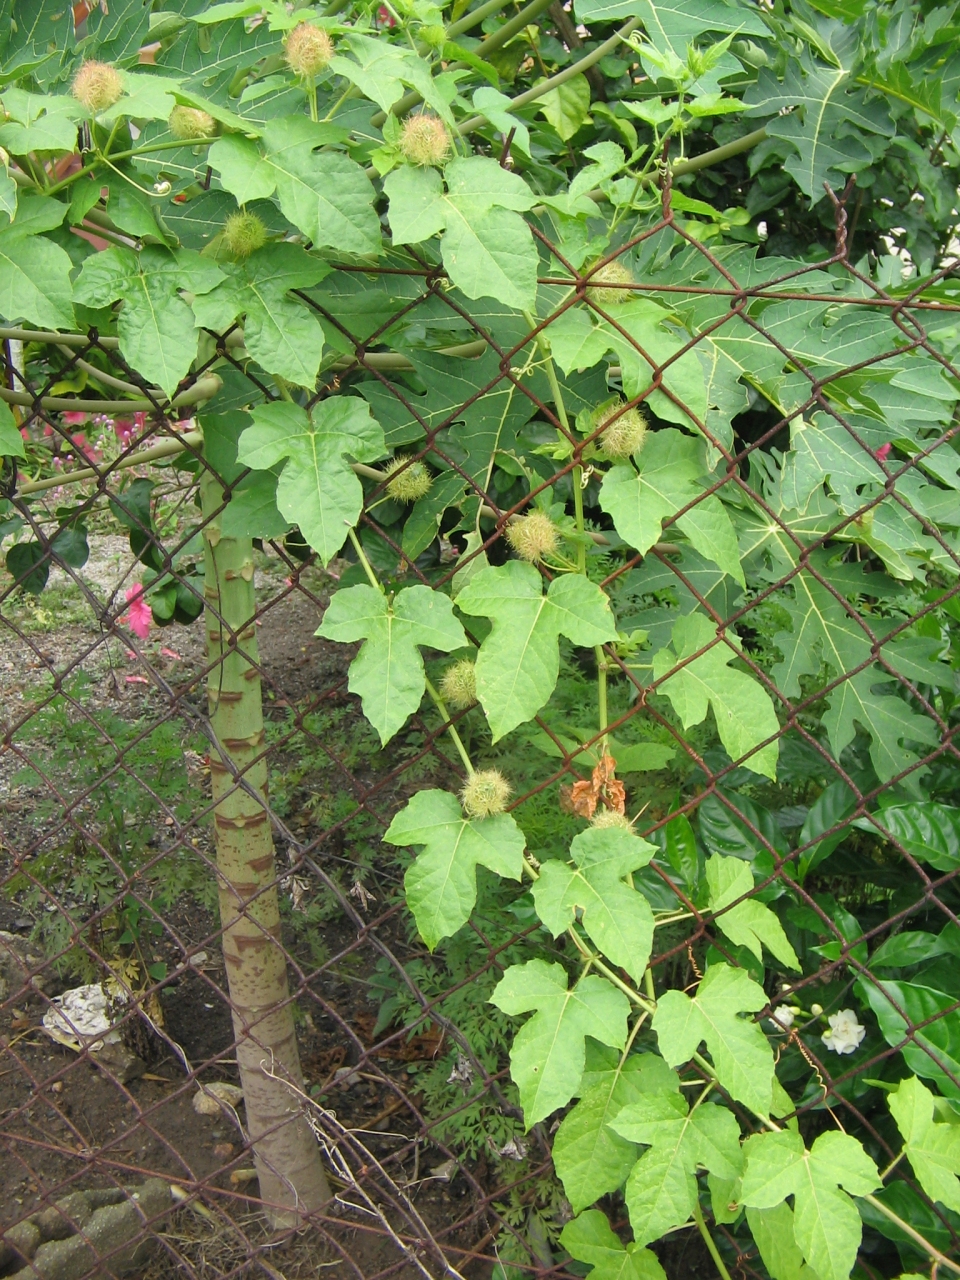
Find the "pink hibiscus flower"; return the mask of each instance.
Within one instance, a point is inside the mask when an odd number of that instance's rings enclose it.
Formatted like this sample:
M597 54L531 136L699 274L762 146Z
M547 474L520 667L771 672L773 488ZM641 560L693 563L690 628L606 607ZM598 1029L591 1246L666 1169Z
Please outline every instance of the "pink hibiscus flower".
M133 633L141 639L146 639L152 623L152 612L144 597L142 584L138 583L126 589L125 597L129 607L128 612L118 620L128 626Z

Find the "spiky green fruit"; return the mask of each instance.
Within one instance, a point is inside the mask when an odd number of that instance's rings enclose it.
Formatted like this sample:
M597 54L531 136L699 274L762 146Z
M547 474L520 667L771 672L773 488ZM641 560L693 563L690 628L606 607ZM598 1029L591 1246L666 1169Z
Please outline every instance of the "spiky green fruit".
M463 810L469 818L484 819L504 812L511 793L511 786L497 769L486 769L473 773L460 793Z

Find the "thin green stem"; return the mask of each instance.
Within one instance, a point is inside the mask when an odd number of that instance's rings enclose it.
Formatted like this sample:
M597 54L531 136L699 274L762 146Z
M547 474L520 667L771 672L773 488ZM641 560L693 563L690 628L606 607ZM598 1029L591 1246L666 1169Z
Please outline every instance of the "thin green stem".
M607 661L602 645L596 645L595 651L598 673L598 707L599 731L602 736L599 745L602 754L606 752L606 732L608 721L607 692Z
M274 374L274 382L283 400L293 403L293 396L287 383L280 375Z
M158 142L140 147L130 148L124 151L115 153L110 157L113 162L152 153L175 149L183 149L186 144L178 139L164 142ZM97 160L87 164L75 172L68 175L50 186L46 193L51 195L96 171L104 161L99 155Z
M656 1004L656 994L652 969L648 966L644 973L644 985L646 993L651 1003Z
M110 465L111 472L134 467L152 461L178 454L188 447L199 447L204 440L201 432L189 432L175 439L171 439L127 456ZM25 483L18 487L18 496L24 496L69 484L79 483L89 479L97 479L104 473L93 468L82 468L63 475Z
M317 90L315 78L311 76L306 87L309 109L310 119L314 122L318 122L318 113Z
M453 39L458 35L478 25L488 17L495 14L506 6L509 0L488 0L488 2L472 10L459 20L450 24L446 29L446 35L448 39Z
M615 986L624 993L631 1002L649 1013L654 1012L655 1006L622 979L585 944L572 925L566 932L582 955L591 959L593 966Z
M925 1252L933 1259L938 1267L945 1267L956 1275L960 1275L960 1265L954 1262L936 1248L908 1223L881 1201L871 1194L860 1197L898 1227Z
M357 554L358 558L364 569L368 579L371 584L379 593L383 594L383 589L376 576L370 564L354 529L351 527L348 531L348 535Z
M354 87L351 83L347 87L323 118L324 123L329 122L335 115L343 104L351 95ZM314 106L316 100L314 96Z
M458 732L452 721L448 710L441 695L429 679L425 677L425 683L427 691L445 722L446 729L455 745L469 776L473 775L475 771L473 764Z
M639 1012L639 1014L628 1036L627 1041L622 1052L619 1065L622 1068L627 1059L631 1048L637 1035L644 1024L648 1016L646 1011Z
M554 402L557 419L563 431L569 435L570 429L562 393L548 341L543 332L537 335L536 342L543 359L545 372ZM574 517L577 530L582 536L585 532L585 524L583 502L582 468L578 463L572 470L571 475L574 503ZM586 574L586 544L581 540L577 546L577 568L579 573ZM539 321L528 311L524 311L523 316L531 331L537 328Z
M112 169L118 178L123 178L124 182L128 182L134 190L140 192L142 196L146 196L148 200L160 200L155 191L147 191L147 187L141 187L140 183L134 182L133 178L128 178L122 169L118 169L114 163L105 156L101 156L101 159L108 168Z
M723 1280L731 1280L730 1275L723 1261L715 1242L704 1221L699 1201L695 1197L693 1212L694 1220L708 1250Z
M654 928L678 922L684 919L692 918L692 913L688 912L678 912L659 917L655 917L654 924Z
M552 90L559 87L598 62L614 50L641 22L641 18L634 18L629 21L607 40L582 58L513 99L510 107L512 111L533 102ZM484 114L478 114L469 118L458 126L461 136L482 126L488 120ZM484 47L482 44L477 51L482 57ZM550 0L541 7L546 8Z

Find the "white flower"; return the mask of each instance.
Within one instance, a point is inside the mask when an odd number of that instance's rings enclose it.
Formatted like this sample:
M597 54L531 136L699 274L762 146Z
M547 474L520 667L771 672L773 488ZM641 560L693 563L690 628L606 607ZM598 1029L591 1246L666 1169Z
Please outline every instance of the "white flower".
M774 1009L770 1019L774 1024L777 1030L788 1030L792 1027L795 1017L794 1009L787 1005L780 1005Z
M865 1037L866 1031L865 1027L858 1023L856 1015L853 1010L847 1009L828 1017L830 1030L822 1034L822 1040L826 1047L842 1055L852 1053L857 1049Z

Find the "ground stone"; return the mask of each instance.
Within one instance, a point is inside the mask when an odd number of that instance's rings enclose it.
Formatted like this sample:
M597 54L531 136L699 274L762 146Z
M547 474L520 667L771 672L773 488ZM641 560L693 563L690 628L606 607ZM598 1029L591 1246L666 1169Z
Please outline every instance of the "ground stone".
M153 1220L169 1210L172 1203L169 1185L160 1179L150 1179L121 1203L96 1209L82 1227L83 1234L48 1242L39 1246L30 1264L15 1274L11 1280L79 1280L83 1277L99 1280L126 1275L141 1266L152 1246L150 1234L144 1234L143 1218ZM40 1230L33 1226L38 1240Z
M15 1260L18 1255L25 1261L31 1259L36 1251L41 1239L40 1231L32 1221L26 1220L15 1224L4 1233L4 1242L10 1250L10 1257Z
M94 1210L87 1193L80 1190L58 1201L52 1206L38 1213L33 1220L36 1224L44 1241L66 1239L86 1224Z

